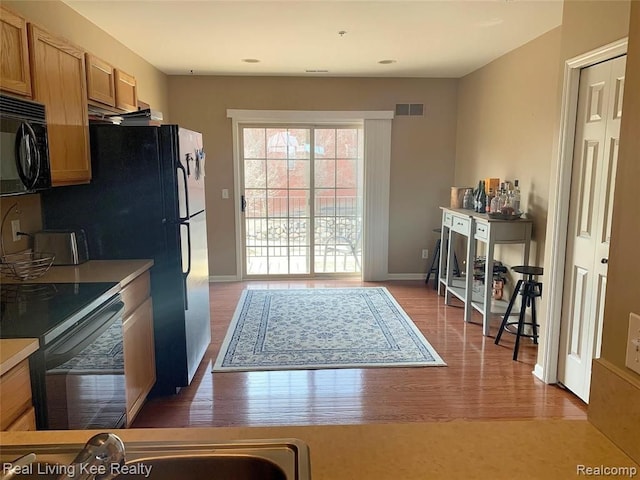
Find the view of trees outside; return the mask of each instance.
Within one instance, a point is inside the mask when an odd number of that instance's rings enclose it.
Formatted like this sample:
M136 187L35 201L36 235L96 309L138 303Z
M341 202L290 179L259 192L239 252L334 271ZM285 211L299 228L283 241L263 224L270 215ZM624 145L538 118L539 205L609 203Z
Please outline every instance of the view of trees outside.
M361 199L358 195L358 185L362 171L362 129L358 127L318 128L247 128L242 129L244 178L247 274L308 274L311 270L311 251L313 239L314 272L344 273L360 271ZM314 217L311 217L310 199L313 195Z

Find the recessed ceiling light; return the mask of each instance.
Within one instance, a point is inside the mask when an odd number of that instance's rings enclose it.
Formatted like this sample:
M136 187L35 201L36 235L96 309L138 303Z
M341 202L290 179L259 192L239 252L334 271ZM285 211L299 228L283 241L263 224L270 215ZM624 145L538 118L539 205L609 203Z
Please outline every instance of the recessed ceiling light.
M476 23L477 26L483 28L487 28L497 26L503 23L505 21L501 18L496 17L494 18L489 19L482 21L480 21Z
M386 60L381 60L377 63L385 65L396 63L398 61L391 59L384 59Z
M242 59L242 62L249 63L260 63L260 61L259 59L249 58L245 58L247 59Z

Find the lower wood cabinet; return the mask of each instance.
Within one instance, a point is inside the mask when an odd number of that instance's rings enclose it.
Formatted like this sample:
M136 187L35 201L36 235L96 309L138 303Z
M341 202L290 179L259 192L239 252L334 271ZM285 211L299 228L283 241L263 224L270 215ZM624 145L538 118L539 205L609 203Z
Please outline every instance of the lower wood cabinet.
M146 399L156 380L154 335L152 299L150 293L149 272L145 272L121 290L121 296L125 304L125 317L123 321L124 353L124 363L126 390L127 416L127 426L130 426Z
M35 416L32 404L32 398L29 363L27 358L0 377L0 430L11 430L15 431L22 430L35 430Z

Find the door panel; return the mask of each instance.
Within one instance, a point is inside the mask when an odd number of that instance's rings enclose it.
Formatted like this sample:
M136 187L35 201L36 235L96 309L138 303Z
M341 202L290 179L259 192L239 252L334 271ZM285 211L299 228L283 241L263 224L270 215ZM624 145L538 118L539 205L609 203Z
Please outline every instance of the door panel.
M241 128L243 179L243 191L246 202L243 226L244 275L312 275L316 273L356 273L360 271L361 185L362 181L363 145L362 127L358 126L304 128L282 127L247 127Z
M181 128L179 130L179 159L186 172L186 188L188 193L189 207L189 214L192 216L205 209L205 190L204 186L205 168L205 157L202 140L202 134ZM184 176L179 172L178 179L179 185L178 190L180 197L180 216L185 217L184 180Z
M191 255L191 262L189 272L186 279L186 290L187 308L185 314L186 348L188 367L188 376L190 382L211 340L208 257L206 227L206 215L204 211L192 217L189 222ZM183 240L182 247L183 251L187 249L187 245Z
M625 56L581 70L571 190L565 271L566 287L563 296L559 366L559 380L584 401L588 403L592 360L600 355L602 321L607 280L607 263L611 230L611 223L617 163L619 133L626 57Z

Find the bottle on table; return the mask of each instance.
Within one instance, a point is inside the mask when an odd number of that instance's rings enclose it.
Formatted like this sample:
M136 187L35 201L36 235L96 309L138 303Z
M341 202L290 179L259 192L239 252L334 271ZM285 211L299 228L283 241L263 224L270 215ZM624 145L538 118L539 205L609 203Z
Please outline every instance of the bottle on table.
M513 196L512 205L516 213L520 213L521 211L520 207L521 205L521 194L519 185L519 181L516 179L514 182Z
M463 199L463 208L466 209L470 210L474 210L474 202L473 191L471 188L467 188L465 192Z
M474 211L479 213L480 209L480 197L482 188L482 181L479 181L478 186L475 193L474 200L475 200L474 205Z
M494 197L494 193L492 188L490 186L489 191L489 192L486 199L486 213L490 213L492 211L491 209L491 205Z
M481 181L479 200L479 208L478 212L481 213L486 213L486 201L487 197L485 189L485 181Z

